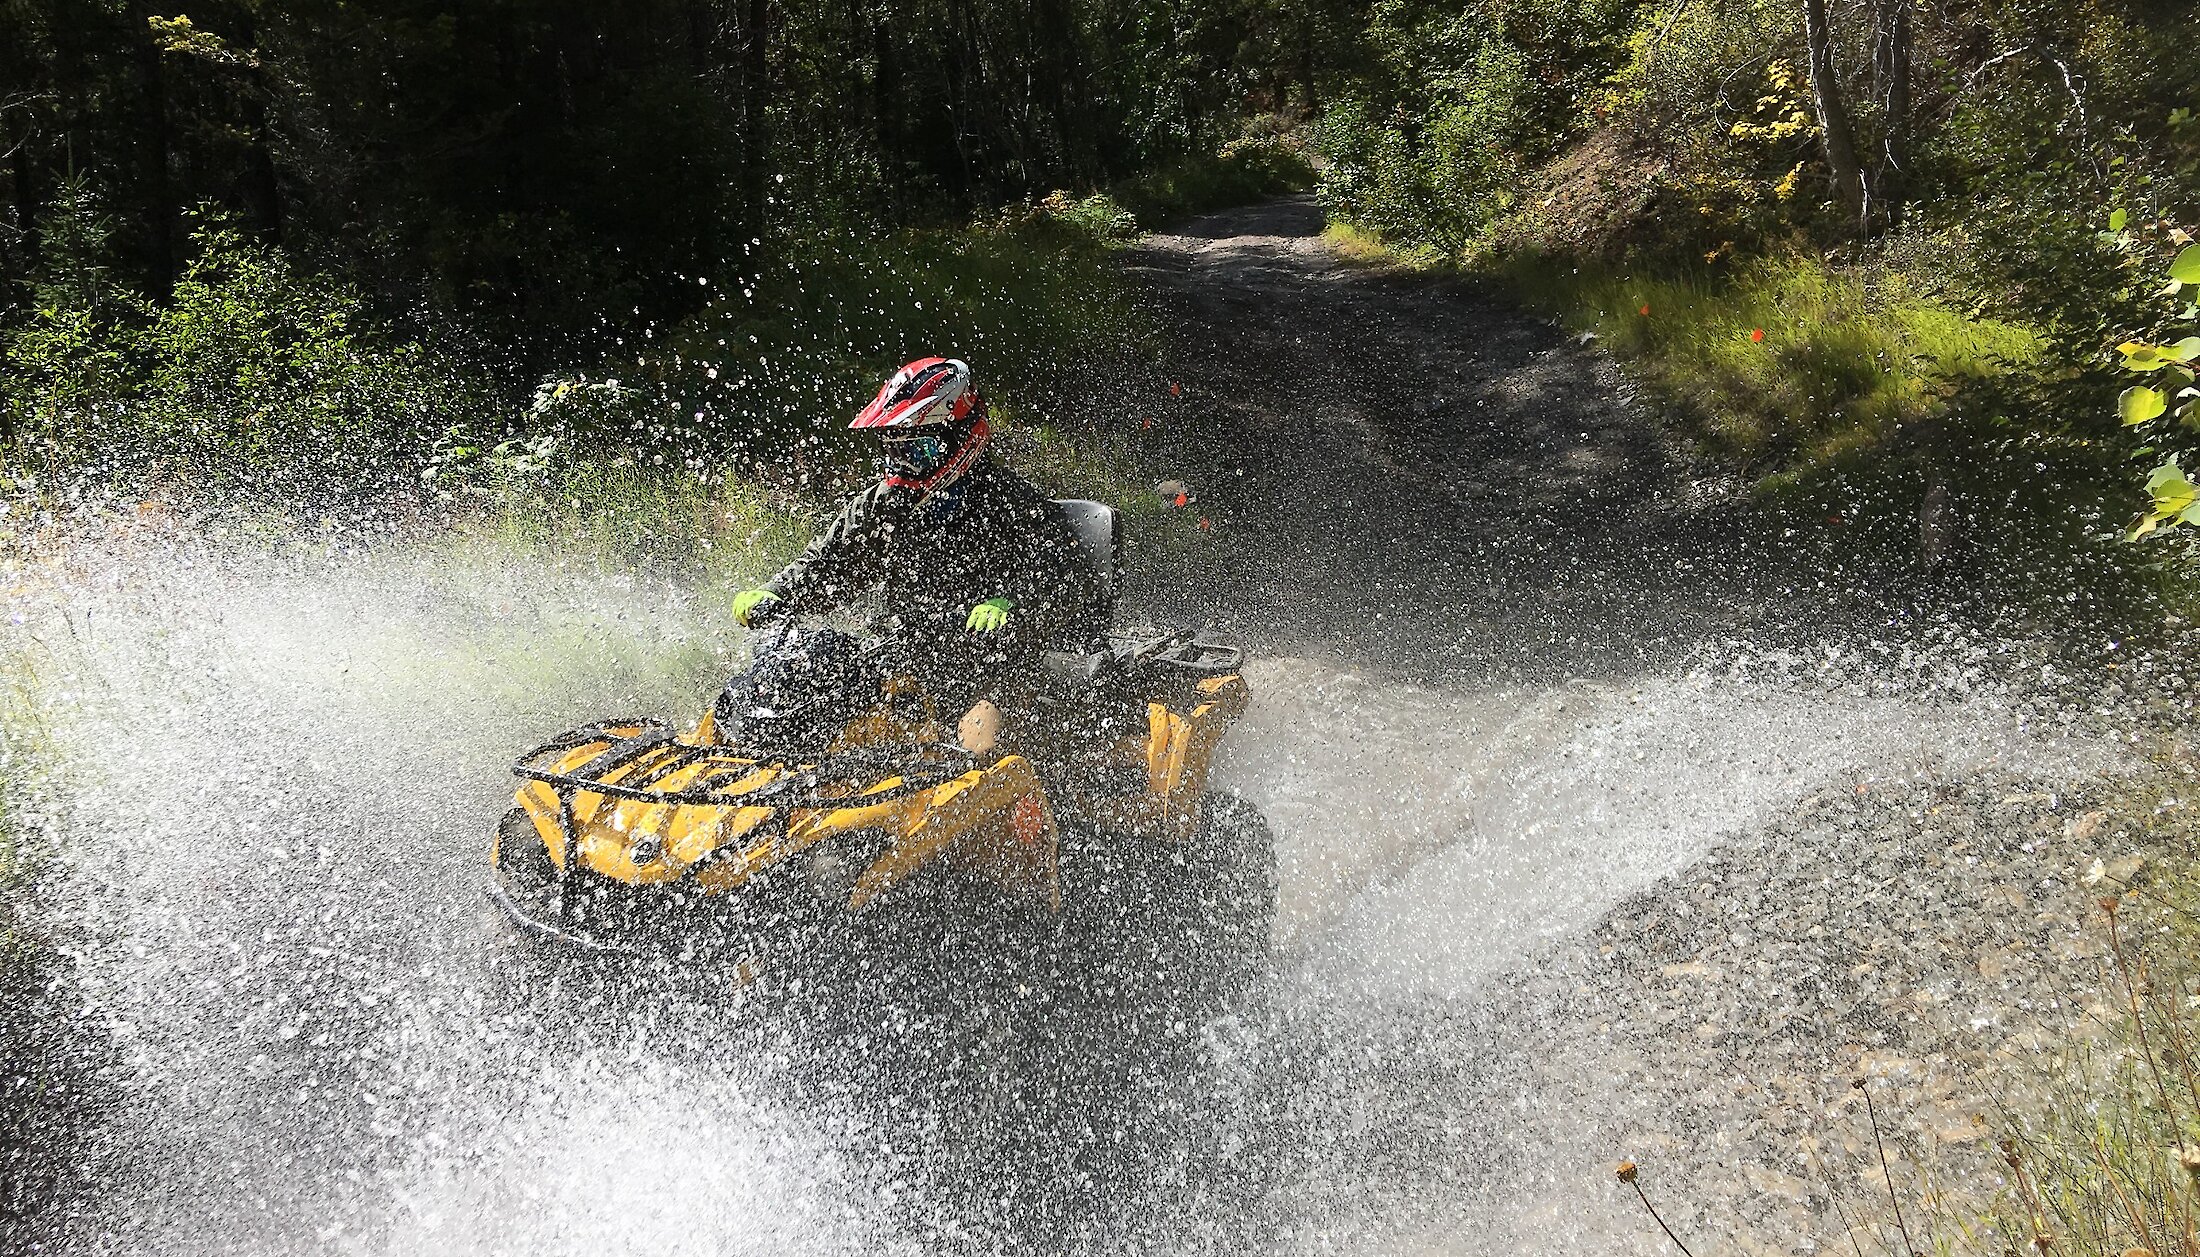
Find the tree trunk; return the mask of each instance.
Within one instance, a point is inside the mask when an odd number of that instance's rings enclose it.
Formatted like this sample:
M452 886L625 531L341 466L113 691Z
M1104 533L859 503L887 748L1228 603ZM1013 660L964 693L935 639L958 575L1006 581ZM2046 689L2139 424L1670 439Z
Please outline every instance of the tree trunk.
M1296 27L1296 66L1302 104L1309 117L1318 116L1321 108L1315 70L1314 44L1310 17L1303 9L1299 12Z
M1866 194L1849 114L1844 103L1833 55L1831 33L1824 0L1803 0L1810 78L1821 131L1824 150L1838 197L1855 222L1861 226L1866 206Z
M1868 208L1871 217L1892 225L1900 220L1906 190L1911 86L1911 0L1878 0L1875 25L1874 72L1882 113L1882 130L1878 170L1869 187L1876 204Z

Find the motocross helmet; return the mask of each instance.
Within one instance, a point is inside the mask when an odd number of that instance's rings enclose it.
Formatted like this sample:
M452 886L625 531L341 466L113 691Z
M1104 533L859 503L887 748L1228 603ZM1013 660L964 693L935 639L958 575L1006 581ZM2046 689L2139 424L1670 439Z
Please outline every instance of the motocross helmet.
M976 463L990 436L986 405L974 386L972 369L961 360L932 357L910 362L893 375L850 425L851 429L877 432L885 442L882 469L887 484L916 490L926 499L950 485Z

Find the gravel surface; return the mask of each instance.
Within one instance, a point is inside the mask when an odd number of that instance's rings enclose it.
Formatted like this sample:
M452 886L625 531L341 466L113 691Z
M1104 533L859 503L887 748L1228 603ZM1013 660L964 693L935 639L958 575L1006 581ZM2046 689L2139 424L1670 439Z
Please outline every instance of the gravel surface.
M1541 1049L1505 1081L1576 1124L1569 1143L1640 1163L1641 1180L1677 1232L1721 1252L1889 1251L1889 1175L1920 1243L1926 1239L1925 1172L1958 1197L1949 1213L1990 1200L2001 1179L1992 1144L2009 1112L2028 1112L2118 1015L2105 980L2106 932L2086 875L2095 860L2129 878L2148 853L2138 827L2117 812L2141 787L2131 778L2072 784L1986 774L1947 784L1875 783L1817 793L1772 827L1722 844L1711 856L1619 903L1584 940L1551 951L1491 1006L1492 1024L1547 1026ZM1860 1081L1866 1082L1890 1163L1883 1171Z

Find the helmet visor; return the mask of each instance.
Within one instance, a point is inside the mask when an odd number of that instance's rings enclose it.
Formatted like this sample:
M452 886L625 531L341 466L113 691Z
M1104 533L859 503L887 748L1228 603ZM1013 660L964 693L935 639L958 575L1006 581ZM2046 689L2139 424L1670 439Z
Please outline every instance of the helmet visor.
M884 466L889 475L910 478L919 478L933 474L947 463L951 450L947 438L934 434L888 437L884 443Z

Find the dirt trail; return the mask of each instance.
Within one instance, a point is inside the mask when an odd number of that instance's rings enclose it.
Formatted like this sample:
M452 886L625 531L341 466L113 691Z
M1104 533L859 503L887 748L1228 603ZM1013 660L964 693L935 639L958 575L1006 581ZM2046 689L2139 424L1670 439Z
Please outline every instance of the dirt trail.
M1707 634L1780 620L1775 602L1801 565L1776 562L1732 510L1732 484L1694 470L1601 352L1459 283L1344 261L1321 240L1322 214L1310 200L1292 199L1214 216L1144 242L1131 256L1170 329L1165 370L1182 395L1155 401L1150 464L1190 482L1216 529L1207 564L1175 589L1153 589L1269 649L1321 648L1417 678L1630 671L1683 654Z

